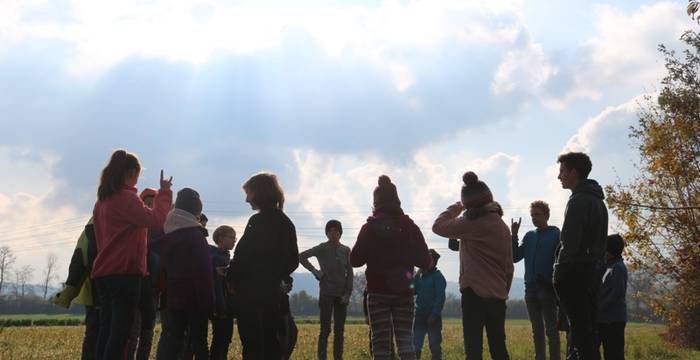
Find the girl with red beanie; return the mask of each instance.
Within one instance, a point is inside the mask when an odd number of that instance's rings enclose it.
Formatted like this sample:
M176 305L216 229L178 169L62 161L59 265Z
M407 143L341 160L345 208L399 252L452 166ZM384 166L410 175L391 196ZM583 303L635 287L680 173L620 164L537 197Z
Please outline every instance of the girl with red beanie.
M403 212L396 188L387 175L381 175L378 180L378 185L374 191L374 212L362 227L350 255L350 262L353 267L367 266L365 271L368 295L367 300L373 357L375 359L389 359L391 355L392 332L395 335L399 356L402 360L415 359L412 327L414 315L414 290L412 285L414 274L414 267L429 268L432 263L432 258L420 229L409 216Z
M165 180L161 169L160 180L160 189L155 197L153 209L145 205L138 195L136 187L141 168L138 158L134 155L123 150L117 150L112 155L107 165L102 171L98 193L98 200L94 206L93 215L97 249L97 255L94 261L91 277L95 280L100 302L100 329L98 338L96 359L120 359L123 355L134 317L134 313L138 305L142 279L147 273L146 261L148 229L161 229L172 203L172 194L170 188L172 184L172 178Z

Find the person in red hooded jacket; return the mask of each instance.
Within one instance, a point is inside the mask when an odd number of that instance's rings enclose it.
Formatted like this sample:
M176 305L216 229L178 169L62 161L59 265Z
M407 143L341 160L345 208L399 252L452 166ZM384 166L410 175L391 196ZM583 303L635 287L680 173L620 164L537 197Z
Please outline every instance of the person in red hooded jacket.
M167 214L172 205L172 178L165 180L161 169L160 182L160 189L154 200L154 205L152 209L145 205L138 195L136 187L141 168L138 158L134 155L123 150L116 150L102 172L98 192L98 200L94 207L93 214L97 251L91 274L96 284L101 304L100 317L100 328L98 337L96 359L119 359L123 356L138 304L142 279L147 273L146 259L147 247L147 233L149 228L162 228Z
M414 316L414 291L413 287L414 267L427 268L432 267L432 258L420 229L409 216L403 212L396 188L387 175L381 175L378 180L378 185L374 191L374 210L361 229L356 242L350 254L350 262L353 267L367 266L365 271L368 296L367 302L373 357L377 359L390 359L391 353L392 333L395 334L398 354L401 359L415 359L412 324Z

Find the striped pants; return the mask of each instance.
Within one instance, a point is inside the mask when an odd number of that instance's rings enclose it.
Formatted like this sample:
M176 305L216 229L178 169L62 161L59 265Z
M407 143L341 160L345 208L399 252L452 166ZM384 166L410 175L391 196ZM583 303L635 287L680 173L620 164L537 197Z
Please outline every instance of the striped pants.
M401 360L416 360L413 339L414 301L413 296L400 296L376 294L369 293L368 298L368 307L371 338L373 353L373 359L391 359L392 328L395 335L398 353Z

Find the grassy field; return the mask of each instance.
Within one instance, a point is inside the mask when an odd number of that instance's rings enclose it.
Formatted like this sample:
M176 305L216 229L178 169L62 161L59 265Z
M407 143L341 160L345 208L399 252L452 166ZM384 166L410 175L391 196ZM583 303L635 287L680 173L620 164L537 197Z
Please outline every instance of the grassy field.
M83 330L83 326L55 327L36 327L11 327L0 329L0 359L6 360L17 359L79 359ZM628 359L700 359L700 352L678 349L663 343L659 335L664 329L662 325L631 324L627 326L626 339L626 354ZM512 359L534 359L529 323L526 321L509 321L507 325L507 344ZM346 326L345 359L369 359L367 346L367 327L358 323ZM443 350L445 359L463 359L461 327L457 320L447 320L443 330ZM293 359L315 359L318 324L299 324L299 338ZM235 334L229 355L229 359L240 359L240 344ZM156 342L160 332L159 327L156 331ZM424 354L430 353L426 346Z

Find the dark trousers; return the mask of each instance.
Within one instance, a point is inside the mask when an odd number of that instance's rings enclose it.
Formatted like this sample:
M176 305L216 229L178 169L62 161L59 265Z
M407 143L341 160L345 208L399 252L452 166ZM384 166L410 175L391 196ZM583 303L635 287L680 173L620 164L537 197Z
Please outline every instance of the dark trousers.
M232 316L228 315L224 317L214 317L211 319L212 329L212 341L210 349L210 360L223 360L227 359L228 350L232 339L233 333L234 320Z
M99 308L92 306L85 306L85 331L82 348L81 360L94 360L96 353L96 347L98 339L100 322L99 321Z
M333 346L333 359L340 360L343 358L344 337L344 327L347 314L347 305L342 303L340 296L333 296L321 295L319 300L320 316L320 333L318 339L318 343L317 352L319 360L327 360L327 347L328 339L331 329L331 320L333 323L333 331L334 335Z
M134 314L139 304L141 281L141 275L112 275L96 279L100 300L100 327L97 345L96 360L117 360L122 358L125 354L127 342L134 318Z
M597 299L600 277L593 265L578 265L560 273L557 280L556 289L561 303L564 307L570 324L572 338L577 352L581 360L598 360L599 356L595 350Z
M149 360L153 337L153 330L155 325L157 301L154 292L153 285L149 277L142 278L140 300L138 308L135 314L135 317L127 347L128 351L127 360Z
M159 350L158 359L176 359L183 348L185 332L189 333L195 360L208 360L207 336L208 330L208 316L204 313L191 311L171 310L166 310L170 321L168 336L164 339L164 343L159 344Z
M616 322L614 323L598 323L598 339L596 349L599 349L601 344L603 347L605 360L624 360L624 343L626 322Z
M462 289L461 303L462 307L463 333L466 358L469 360L481 360L483 347L483 329L486 328L486 330L490 353L493 360L508 360L509 358L505 342L506 338L505 333L505 317L506 305L505 300L482 298L475 294L471 288Z
M242 304L240 310L238 318L238 328L243 350L242 355L243 360L279 360L282 356L282 352L278 335L280 329L282 317L279 304Z
M432 360L438 360L442 359L441 345L442 339L442 319L440 315L434 316L431 322L429 319L431 314L424 314L416 313L415 316L413 328L414 334L414 345L417 359L420 359L425 336L428 335L428 342L432 357Z
M535 348L535 360L546 360L545 333L548 340L550 359L555 360L560 360L560 344L559 335L557 327L557 300L553 288L534 287L536 288L526 290L525 299L529 318L531 323Z

